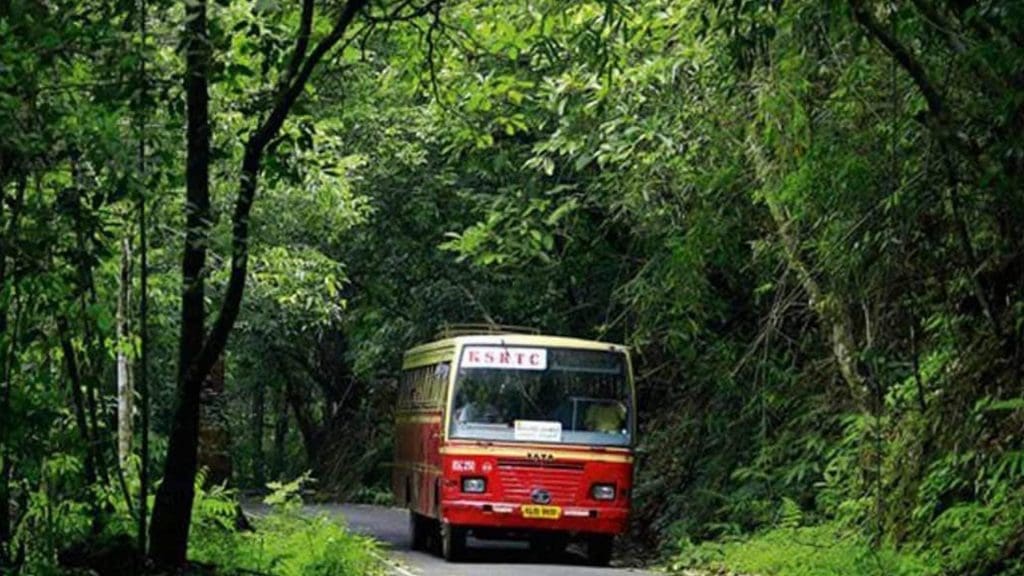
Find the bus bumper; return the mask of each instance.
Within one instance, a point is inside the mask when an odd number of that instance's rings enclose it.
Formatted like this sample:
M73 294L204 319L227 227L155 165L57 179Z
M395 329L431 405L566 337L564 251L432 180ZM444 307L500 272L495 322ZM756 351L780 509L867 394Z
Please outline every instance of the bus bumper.
M627 529L629 508L605 507L563 506L559 519L523 518L521 504L515 503L483 502L456 500L443 503L441 509L442 517L444 521L457 526L488 528L512 531L527 531L540 530L595 534L620 534Z

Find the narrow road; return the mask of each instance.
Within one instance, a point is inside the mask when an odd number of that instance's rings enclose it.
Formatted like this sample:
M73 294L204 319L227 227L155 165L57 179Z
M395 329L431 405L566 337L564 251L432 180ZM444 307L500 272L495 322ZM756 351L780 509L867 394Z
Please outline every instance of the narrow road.
M532 576L653 576L653 573L633 569L615 568L597 568L584 565L584 558L571 546L569 551L556 557L540 558L530 552L525 543L470 540L466 559L458 563L448 563L434 555L411 550L408 535L408 517L405 510L365 505L331 505L307 506L311 513L326 513L344 520L352 530L373 536L388 545L390 558L395 560L394 573L399 576L521 576L525 574Z

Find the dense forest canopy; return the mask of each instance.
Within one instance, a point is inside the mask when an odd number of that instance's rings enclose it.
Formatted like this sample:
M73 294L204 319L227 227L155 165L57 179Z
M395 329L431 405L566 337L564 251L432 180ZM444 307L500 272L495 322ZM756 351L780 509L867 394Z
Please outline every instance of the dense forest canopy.
M989 0L509 0L216 0L5 0L0 15L0 572L55 572L73 544L128 537L159 566L179 566L190 534L234 530L232 507L208 496L215 486L280 489L307 470L320 497L386 502L393 405L402 352L451 322L504 323L630 345L638 381L640 446L633 531L620 547L626 554L683 568L743 560L746 549L720 542L757 542L763 555L786 555L785 529L849 551L856 573L1024 574L1024 2ZM187 552L193 559L212 559L208 541Z

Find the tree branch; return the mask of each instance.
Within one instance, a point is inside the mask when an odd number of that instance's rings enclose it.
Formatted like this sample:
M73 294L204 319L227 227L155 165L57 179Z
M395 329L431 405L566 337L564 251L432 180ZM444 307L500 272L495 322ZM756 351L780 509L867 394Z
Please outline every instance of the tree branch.
M402 12L413 4L413 0L404 0L390 12L383 16L379 16L367 15L367 21L374 24L384 23L405 22L414 20L426 15L438 8L443 0L431 0L423 5L415 8L407 13Z
M889 52L899 65L911 78L925 99L928 106L929 124L938 139L964 152L976 166L980 161L981 153L980 146L966 135L955 130L954 121L942 96L915 55L895 37L887 31L873 16L863 0L849 0L854 19Z
M431 8L430 12L432 16L426 37L428 48L428 66L432 90L435 98L439 105L443 105L440 95L439 87L437 79L436 66L435 62L436 52L434 33L440 26L440 3L430 3Z
M307 457L307 464L311 467L316 467L320 441L324 429L322 425L316 421L307 408L307 399L303 393L304 388L301 383L297 382L287 364L288 357L297 362L304 368L308 369L303 360L295 358L291 352L278 347L273 347L275 359L284 377L284 392L286 401L291 408L302 437ZM285 358L279 356L283 351Z
M855 20L888 51L899 64L912 78L926 100L931 114L939 120L944 122L948 120L945 102L921 65L908 49L904 46L878 23L865 4L864 0L849 0Z
M188 378L199 383L210 370L222 352L239 313L248 270L249 217L255 196L258 177L265 148L278 132L316 67L328 52L338 44L359 12L366 5L368 0L348 0L329 34L319 41L307 59L300 65L298 73L285 90L281 92L271 113L251 135L245 147L238 193L233 216L231 271L225 295L218 315L197 359L190 369Z
M946 43L957 56L966 57L971 61L972 67L988 84L994 87L1002 94L1006 94L1010 88L1007 84L1006 79L1002 78L994 72L988 62L983 58L974 57L969 53L968 49L960 35L955 31L953 22L946 18L926 0L912 0L913 5L921 12L925 20L942 36Z
M308 81L313 71L328 52L337 45L360 10L367 4L368 0L349 0L346 4L330 33L317 44L308 58L302 63L296 76L291 82L286 90L282 92L270 114L264 122L252 135L249 141L249 145L261 151L277 133Z
M315 4L314 0L303 0L302 12L300 18L300 26L293 53L284 76L281 81L282 90L290 84L306 54L310 38Z

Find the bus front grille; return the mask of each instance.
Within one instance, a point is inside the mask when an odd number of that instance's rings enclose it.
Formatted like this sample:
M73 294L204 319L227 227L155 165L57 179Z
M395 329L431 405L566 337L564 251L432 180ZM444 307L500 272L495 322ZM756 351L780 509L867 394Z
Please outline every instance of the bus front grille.
M515 458L497 458L497 465L499 469L515 469L519 468L534 469L538 468L547 469L575 470L582 471L584 468L584 464L579 462L562 462L551 460L542 460Z
M551 495L551 504L571 504L577 499L583 474L583 463L545 462L515 459L499 459L497 463L500 483L506 499L519 502L530 502L533 492L539 489L547 491Z

